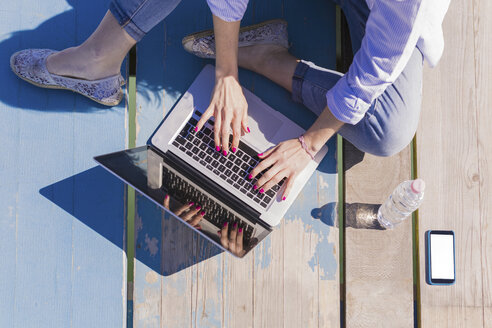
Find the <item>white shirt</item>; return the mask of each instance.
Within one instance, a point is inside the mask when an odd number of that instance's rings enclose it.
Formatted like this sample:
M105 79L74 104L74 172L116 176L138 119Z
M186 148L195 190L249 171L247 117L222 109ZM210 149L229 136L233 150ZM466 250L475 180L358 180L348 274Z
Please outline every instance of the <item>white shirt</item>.
M326 95L327 105L335 117L340 121L351 124L355 124L361 120L372 103L398 78L416 47L421 51L425 59L432 67L437 64L443 52L444 44L442 29L442 22L449 6L450 0L366 0L370 12L366 25L365 34L360 48L355 55L349 70ZM247 6L248 0L206 0L213 14L226 21L236 21L242 19Z

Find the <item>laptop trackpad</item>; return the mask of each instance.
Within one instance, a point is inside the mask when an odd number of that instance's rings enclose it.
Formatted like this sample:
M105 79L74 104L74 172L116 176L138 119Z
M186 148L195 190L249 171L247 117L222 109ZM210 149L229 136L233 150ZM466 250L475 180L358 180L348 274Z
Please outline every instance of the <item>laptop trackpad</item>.
M283 123L263 102L252 99L246 95L248 103L248 125L252 133L246 134L241 138L246 140L250 145L256 147L258 151L263 151L272 146L275 145L273 137L281 127Z

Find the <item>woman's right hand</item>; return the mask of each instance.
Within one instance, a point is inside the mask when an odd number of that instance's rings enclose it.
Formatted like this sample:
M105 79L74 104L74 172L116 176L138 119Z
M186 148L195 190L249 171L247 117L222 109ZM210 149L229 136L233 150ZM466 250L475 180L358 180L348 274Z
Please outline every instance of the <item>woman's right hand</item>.
M248 106L240 85L238 81L238 38L240 25L240 21L235 21L229 22L213 15L216 57L215 78L215 85L212 93L210 105L202 116L196 127L195 131L199 131L211 116L215 116L214 131L214 140L217 151L221 151L226 156L229 151L229 139L230 129L232 128L233 139L231 147L233 152L238 148L242 130L245 133L249 133L247 112Z
M233 137L231 147L233 153L237 150L242 132L249 133L248 122L248 105L243 93L242 89L236 77L231 74L226 76L217 76L215 86L212 95L210 105L202 116L196 127L195 131L199 131L212 115L215 119L214 128L214 140L217 151L221 151L225 157L229 151L229 142L230 128L232 128L232 133Z
M196 205L192 202L180 206L174 209L170 209L169 204L170 206L170 199L169 195L166 195L163 202L163 206L168 209L172 211L175 215L179 217L197 229L201 229L199 223L205 215L205 211L201 207L200 205Z
M231 225L227 222L223 225L222 229L217 232L219 234L221 243L224 248L230 250L235 256L242 257L245 253L243 242L244 236L243 238L244 233L242 228L238 229L237 224L232 225L232 227L228 227Z

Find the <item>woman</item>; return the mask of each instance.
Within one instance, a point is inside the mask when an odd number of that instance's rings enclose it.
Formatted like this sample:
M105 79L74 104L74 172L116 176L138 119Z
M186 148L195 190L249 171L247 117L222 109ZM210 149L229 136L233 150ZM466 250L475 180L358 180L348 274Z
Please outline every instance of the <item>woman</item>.
M198 132L209 117L215 116L214 136L216 147L224 156L237 149L241 133L248 133L247 116L247 104L238 81L238 65L263 75L290 91L294 100L303 104L317 114L318 118L302 137L282 142L259 156L262 160L248 178L253 179L263 170L268 169L253 187L261 193L287 177L282 199L287 198L295 178L322 146L337 132L361 150L380 156L390 156L405 148L412 139L417 127L420 111L423 57L432 65L436 65L443 51L441 24L450 0L337 0L348 20L355 59L346 75L318 67L312 63L299 60L288 53L286 23L278 20L240 29L240 21L246 9L248 0L207 0L213 14L214 32L196 33L183 39L185 49L200 57L216 57L216 79L210 105L196 126ZM11 67L19 77L38 86L73 90L103 104L114 105L122 99L120 66L129 49L176 7L180 0L114 0L95 32L82 45L60 51L30 49L14 53L11 58ZM233 139L229 149L229 131L232 130Z

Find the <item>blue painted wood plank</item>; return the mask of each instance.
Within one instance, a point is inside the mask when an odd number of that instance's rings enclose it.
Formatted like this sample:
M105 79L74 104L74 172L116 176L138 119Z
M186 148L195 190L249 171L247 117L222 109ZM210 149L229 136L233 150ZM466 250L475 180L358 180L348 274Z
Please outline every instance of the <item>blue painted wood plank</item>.
M216 316L206 316L204 322L199 312L193 310L192 299L192 290L196 283L197 270L193 265L218 253L218 249L211 245L200 247L196 245L206 242L173 218L163 214L157 207L145 198L136 194L136 237L134 297L134 327L164 326L175 327L190 326L193 322L207 326L210 320L216 320ZM203 30L212 26L211 16L205 2L199 4L183 1L171 15L153 29L137 46L137 145L144 145L152 133L179 98L186 90L206 62L183 51L181 44L182 37L197 30ZM156 248L149 247L154 244Z
M95 28L107 9L108 1L93 3L79 3L56 0L40 3L25 0L2 4L0 15L0 53L2 84L0 91L0 150L3 154L0 166L1 193L0 206L0 247L8 266L1 265L2 282L0 286L0 327L123 327L126 308L125 288L124 225L124 185L100 168L94 168L93 156L125 147L125 104L112 108L101 106L70 92L37 88L20 80L11 72L7 63L12 52L27 48L45 48L60 49L77 44L85 39Z

